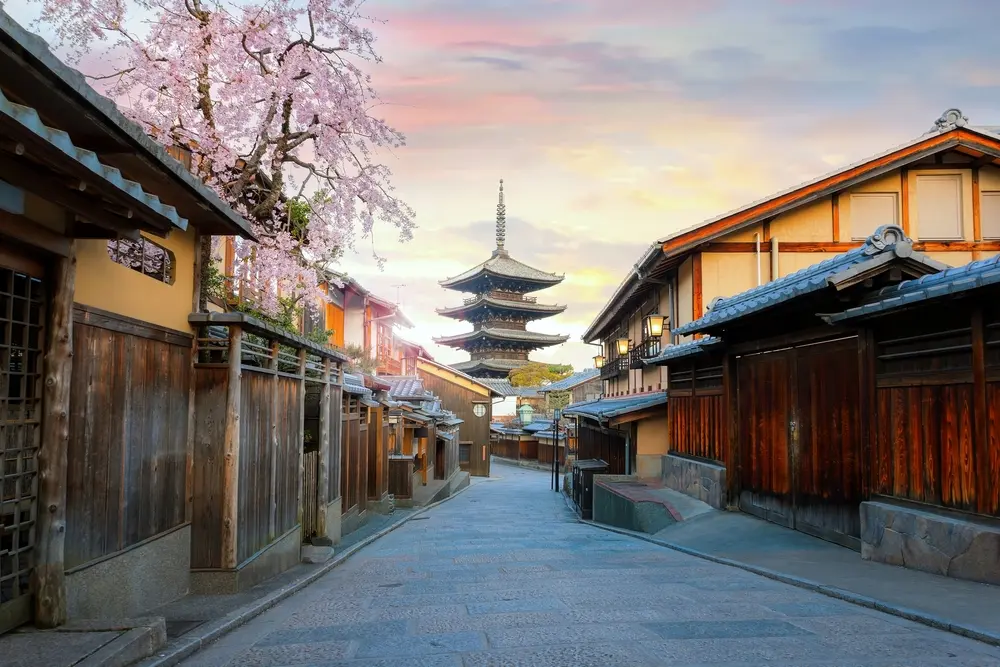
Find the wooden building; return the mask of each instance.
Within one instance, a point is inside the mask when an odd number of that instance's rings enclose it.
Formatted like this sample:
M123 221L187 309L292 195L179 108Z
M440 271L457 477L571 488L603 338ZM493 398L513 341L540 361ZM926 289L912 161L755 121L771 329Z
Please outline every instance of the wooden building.
M1 457L5 462L0 504L0 632L33 619L38 626L57 626L71 618L128 616L188 592L192 548L194 431L191 312L196 305L200 234L250 234L247 224L214 194L50 52L41 39L28 33L0 10L0 266L0 328L7 332L3 347Z
M503 184L501 179L496 224L496 248L488 260L459 275L440 282L443 288L474 294L458 306L437 310L440 315L471 323L474 329L466 333L436 339L436 343L461 349L470 353L471 360L452 365L456 369L478 378L506 378L511 371L528 363L530 351L564 343L569 337L528 331L527 323L562 313L566 306L541 304L530 294L558 284L564 280L562 276L535 269L511 257L506 248L506 223Z
M489 449L490 433L489 429L492 418L492 400L498 394L483 382L454 369L440 364L428 358L416 357L405 362L421 380L424 388L439 398L443 409L451 411L462 420L458 433L458 457L460 468L474 476L488 477L490 473L490 460Z
M349 373L345 375L342 410L340 498L341 535L350 533L366 523L372 512L383 512L387 510L388 484L389 438L388 404L378 394L382 394L387 398L391 386L377 378Z
M981 581L1000 582L1000 571L983 563L1000 558L1000 530L978 517L998 517L1000 504L995 490L1000 453L993 415L1000 407L993 383L1000 358L992 351L1000 345L1000 318L994 306L1000 274L996 258L950 269L917 250L898 226L881 227L864 246L764 286L720 301L703 317L677 331L711 335L668 350L653 362L670 367L671 451L664 464L667 484L707 500L713 489L703 481L714 478L730 504L771 521L861 550L865 557ZM883 539L890 524L896 538Z
M961 113L951 109L935 122L932 130L911 141L658 240L640 258L584 333L585 342L600 342L604 394L607 399L660 391L667 387L666 369L644 363L668 346L688 340L677 329L703 316L712 302L767 283L862 245L866 237L882 224L897 224L913 241L913 249L947 265L958 265L1000 253L1000 208L993 203L1000 198L1000 137L989 128L971 126ZM659 425L638 434L638 474L656 477L665 443L666 423L665 412L652 417Z

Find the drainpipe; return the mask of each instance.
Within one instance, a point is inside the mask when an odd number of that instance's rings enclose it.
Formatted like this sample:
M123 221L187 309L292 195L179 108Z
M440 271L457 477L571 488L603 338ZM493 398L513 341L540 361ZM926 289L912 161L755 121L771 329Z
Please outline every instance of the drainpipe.
M761 266L760 264L761 248L760 232L754 232L756 264L756 272L757 286L761 286Z
M772 237L771 240L770 258L771 262L771 280L775 280L780 276L779 269L780 269L779 262L779 245L777 237Z

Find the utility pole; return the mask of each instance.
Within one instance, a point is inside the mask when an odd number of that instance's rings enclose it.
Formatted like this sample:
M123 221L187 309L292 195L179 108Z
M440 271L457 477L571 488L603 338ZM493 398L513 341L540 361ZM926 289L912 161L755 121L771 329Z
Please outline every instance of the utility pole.
M406 287L406 285L404 284L398 284L396 285L392 285L393 288L394 286L397 290L397 294L396 305L399 306L400 304L400 288Z

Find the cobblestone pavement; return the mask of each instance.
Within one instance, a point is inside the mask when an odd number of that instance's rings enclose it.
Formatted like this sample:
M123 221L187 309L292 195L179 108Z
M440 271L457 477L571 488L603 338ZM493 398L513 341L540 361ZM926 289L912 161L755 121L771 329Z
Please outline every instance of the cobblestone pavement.
M186 661L189 667L223 666L270 667L295 665L397 667L563 666L578 667L720 665L761 665L864 667L1000 667L1000 649L626 537L577 523L560 497L550 490L547 474L496 464L493 479L478 481L469 490L415 519L366 548L312 586Z

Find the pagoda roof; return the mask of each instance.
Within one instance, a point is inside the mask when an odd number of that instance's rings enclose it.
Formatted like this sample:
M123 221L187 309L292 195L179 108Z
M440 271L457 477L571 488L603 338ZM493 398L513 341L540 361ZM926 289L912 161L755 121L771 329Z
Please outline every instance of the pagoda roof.
M438 338L434 339L437 344L461 347L470 342L483 339L492 339L500 341L521 342L541 347L559 344L567 341L569 336L540 333L522 330L497 328L483 328L456 335Z
M489 296L480 296L467 300L463 305L437 309L437 314L458 319L465 319L468 313L489 308L535 314L540 317L544 317L561 313L566 309L566 305L546 304L539 304L533 301L506 299L501 299Z
M451 368L471 375L480 372L494 372L506 374L531 362L527 360L495 359L477 359L451 364Z
M491 276L525 283L537 287L556 285L561 282L565 276L547 272L536 269L513 258L503 248L494 251L490 259L457 276L441 281L440 285L449 289L456 289L464 291L472 283L478 279Z

